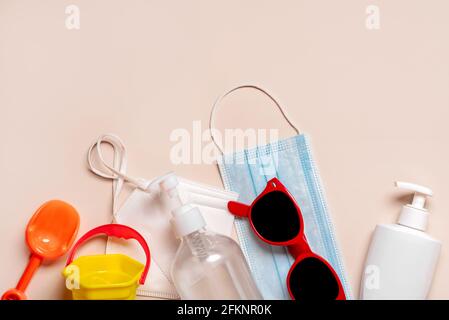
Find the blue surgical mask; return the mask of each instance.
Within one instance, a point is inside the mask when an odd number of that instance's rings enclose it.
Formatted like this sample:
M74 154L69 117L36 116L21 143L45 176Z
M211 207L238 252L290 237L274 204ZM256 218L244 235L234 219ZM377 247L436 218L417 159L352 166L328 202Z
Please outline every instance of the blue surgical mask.
M212 138L218 149L222 151L215 135L215 113L224 97L235 91L244 88L250 88L258 90L267 95L277 106L287 121L298 134L293 137L280 140L248 149L224 155L219 160L219 168L226 189L239 193L239 201L249 204L262 192L271 178L276 177L283 183L296 199L300 207L304 219L305 233L312 250L323 257L330 263L341 279L347 298L351 297L350 288L344 270L342 261L335 237L334 230L329 214L318 171L312 156L309 139L297 129L289 119L280 104L269 94L264 90L256 86L247 85L237 87L225 93L216 101L211 114L210 129ZM263 242L255 235L246 219L236 219L236 227L241 246L260 291L265 299L289 299L289 295L286 285L287 274L294 261L285 247L272 246Z

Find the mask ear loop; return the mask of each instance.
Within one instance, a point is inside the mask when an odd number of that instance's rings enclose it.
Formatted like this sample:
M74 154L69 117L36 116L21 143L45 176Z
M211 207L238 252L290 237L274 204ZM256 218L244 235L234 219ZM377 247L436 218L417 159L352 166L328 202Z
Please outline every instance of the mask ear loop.
M89 168L93 173L103 178L112 180L113 208L113 221L117 222L116 214L117 214L119 207L119 197L124 183L128 182L134 185L141 190L149 193L158 190L154 187L167 176L171 174L171 172L153 180L148 180L141 178L137 178L131 177L126 174L127 166L127 157L125 145L121 139L116 134L104 134L99 136L97 140L89 147L87 157ZM114 154L113 166L110 166L104 159L101 146L104 142L112 146ZM96 148L96 154L102 165L106 170L101 170L94 165L93 160L93 153ZM173 284L170 276L162 269L154 257L152 262L159 266L162 273L171 284ZM174 299L178 298L176 295Z
M131 177L126 174L127 166L127 158L126 149L121 139L117 136L113 134L103 134L90 146L87 157L89 168L92 172L101 177L112 180L113 210L113 216L115 221L115 216L118 210L119 197L123 187L124 182L128 182L133 184L143 191L149 191L152 182L141 178L135 178ZM104 159L101 146L104 142L112 146L114 154L114 159L111 167ZM102 165L106 170L101 170L93 165L93 153L96 148L96 154Z
M216 113L220 107L223 100L232 93L238 90L247 88L252 89L259 91L264 94L273 101L281 113L284 118L288 123L295 131L299 135L300 133L299 129L295 125L288 116L286 112L277 99L272 96L272 95L262 88L258 86L254 85L240 85L229 90L217 98L215 102L211 111L209 123L209 129L211 136L213 142L222 155L225 153L221 145L218 143L215 135L217 131L215 124Z

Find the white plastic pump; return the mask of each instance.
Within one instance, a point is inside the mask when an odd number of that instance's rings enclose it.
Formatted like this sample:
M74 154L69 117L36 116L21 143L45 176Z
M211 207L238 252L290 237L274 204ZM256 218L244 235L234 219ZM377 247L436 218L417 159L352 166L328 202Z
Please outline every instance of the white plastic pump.
M171 221L175 233L177 238L181 238L196 231L200 230L206 226L206 223L199 209L189 204L184 204L178 191L179 182L175 174L170 174L159 184L164 192L165 191L171 200L174 209L172 210L173 218Z
M432 190L426 187L411 183L398 181L395 185L399 188L415 192L412 203L407 205L403 206L398 222L401 225L413 228L419 230L424 231L427 229L428 219L429 213L425 207L426 198L432 196L433 194Z

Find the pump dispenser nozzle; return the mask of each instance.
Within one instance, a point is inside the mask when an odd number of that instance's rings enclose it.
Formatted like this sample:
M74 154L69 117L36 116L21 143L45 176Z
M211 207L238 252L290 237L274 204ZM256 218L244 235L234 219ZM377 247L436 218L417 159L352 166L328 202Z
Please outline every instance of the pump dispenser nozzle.
M199 230L205 227L206 223L199 209L189 204L184 203L178 191L179 182L175 174L168 174L160 183L161 189L165 192L171 200L173 209L172 211L173 217L171 221L177 237L181 238L191 233Z
M425 231L427 227L429 213L425 207L425 203L427 198L433 195L432 190L426 187L411 183L398 181L395 185L399 188L415 192L414 193L414 197L412 203L404 206L401 212L398 223L405 226L413 228L418 230Z

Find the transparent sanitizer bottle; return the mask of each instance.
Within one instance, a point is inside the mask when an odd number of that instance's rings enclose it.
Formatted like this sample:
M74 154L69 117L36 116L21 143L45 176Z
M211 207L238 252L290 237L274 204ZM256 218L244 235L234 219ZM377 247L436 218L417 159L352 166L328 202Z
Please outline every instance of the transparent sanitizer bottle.
M188 204L183 204L179 196L177 188L179 182L174 174L161 181L161 189L165 191L171 200L174 209L172 211L173 216L172 223L176 236L182 240L172 265L171 274L174 285L182 299L187 300L200 299L204 300L225 299L248 300L263 299L253 279L243 254L237 243L231 238L205 230L206 223L199 209Z

